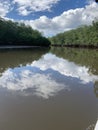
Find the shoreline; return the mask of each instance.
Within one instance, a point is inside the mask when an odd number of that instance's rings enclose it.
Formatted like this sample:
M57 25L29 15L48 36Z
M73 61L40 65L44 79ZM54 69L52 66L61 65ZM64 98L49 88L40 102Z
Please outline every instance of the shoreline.
M58 47L63 47L74 48L78 48L91 49L98 49L98 46L89 45L91 46L83 45L61 45L53 44L55 45L45 46L23 46L15 45L17 46L10 45L0 46L1 51L3 49L27 49L40 48L45 48Z
M10 45L12 46L8 45L6 46L0 46L0 49L27 49L40 48L49 48L45 46L20 46L16 45L18 46L14 46Z
M85 48L88 49L86 48L93 49L98 49L98 46L88 45L59 45L55 44L50 46L55 47L63 47L76 48Z

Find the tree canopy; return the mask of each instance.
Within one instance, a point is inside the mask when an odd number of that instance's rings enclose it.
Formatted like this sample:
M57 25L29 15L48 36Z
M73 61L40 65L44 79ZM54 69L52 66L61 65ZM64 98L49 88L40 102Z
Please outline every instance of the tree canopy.
M50 41L47 38L43 37L39 31L33 29L29 26L27 26L23 23L13 22L10 20L5 20L2 18L0 18L0 45L19 45L34 46L48 46L50 45Z
M77 47L82 46L87 47L85 46L90 47L98 47L98 21L93 21L92 25L86 26L88 25L85 25L76 29L71 30L63 33L57 34L57 35L50 38L49 38L51 42L52 45L63 46L75 46Z

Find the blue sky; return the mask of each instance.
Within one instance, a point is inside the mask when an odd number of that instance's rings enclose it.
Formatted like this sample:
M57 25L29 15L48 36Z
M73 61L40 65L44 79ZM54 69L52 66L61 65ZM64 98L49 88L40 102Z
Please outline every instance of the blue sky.
M86 25L90 25L95 18L98 18L98 4L93 1L95 0L0 0L0 16L5 18L6 19L10 19L16 21L23 22L28 25L32 26L32 28L36 29L43 33L43 35L48 36L52 36L57 34L58 33L66 31L72 29L76 28L79 26Z

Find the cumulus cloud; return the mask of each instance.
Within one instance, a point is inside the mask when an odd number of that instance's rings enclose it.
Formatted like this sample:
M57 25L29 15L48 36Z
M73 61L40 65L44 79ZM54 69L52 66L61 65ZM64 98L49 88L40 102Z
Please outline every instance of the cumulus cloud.
M9 2L10 1L4 1L0 0L0 16L2 17L6 16L7 13L11 10L11 6Z
M24 7L26 6L22 6L18 8L18 11L20 15L25 16L29 15L31 12L32 11L26 11L28 10Z
M27 95L32 94L37 96L42 97L46 99L50 97L50 96L54 96L62 90L65 89L70 90L70 86L72 86L73 79L75 82L77 85L77 86L81 84L81 85L85 83L86 84L90 82L96 82L94 81L98 80L98 76L97 75L89 74L88 70L90 70L84 66L79 66L72 62L70 62L67 60L60 58L59 58L52 54L47 54L37 61L32 62L32 64L22 67L17 67L13 69L9 69L2 73L1 77L0 78L0 87L2 88L6 88L10 91L13 91L18 92L21 94Z
M92 0L87 0L87 5L83 8L69 9L71 10L64 11L61 15L50 18L46 16L41 16L37 19L33 20L20 20L25 23L32 26L32 28L39 30L41 32L46 36L52 36L62 32L77 28L78 27L82 25L88 25L92 24L92 21L96 18L98 18L98 4L96 3ZM8 0L9 1L5 0L7 1L0 0L1 1L0 6L0 16L6 16L7 13L11 11L11 8L13 8L13 10L17 10L20 15L25 16L26 16L32 13L40 11L50 11L52 7L60 1L60 0L26 0L12 0L12 2Z
M48 18L47 16L42 16L39 18L35 20L29 20L23 21L27 24L31 25L33 28L38 30L44 33L45 36L52 36L58 33L66 31L72 29L77 28L79 26L84 25L88 25L92 24L92 22L97 16L98 18L98 4L94 3L96 2L91 2L91 4L87 5L83 8L70 9L70 10L64 12L60 15L52 18Z
M38 0L11 0L13 1L9 0L4 0L6 1L0 0L0 16L6 16L7 13L9 13L11 8L16 11L17 9L17 13L18 11L19 15L24 16L26 16L30 14L31 13L33 13L41 11L51 11L51 8L61 0L40 0L42 1Z
M13 4L17 4L18 6L17 12L18 11L20 15L27 15L31 13L32 12L47 11L45 10L50 11L54 4L58 3L59 0L13 0Z

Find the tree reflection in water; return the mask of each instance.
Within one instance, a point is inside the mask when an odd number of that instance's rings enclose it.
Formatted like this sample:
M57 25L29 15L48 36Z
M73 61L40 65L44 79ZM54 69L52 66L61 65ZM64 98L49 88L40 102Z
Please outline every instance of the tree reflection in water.
M98 96L98 81L96 81L94 85L94 92L97 98Z
M89 73L89 68L85 67L86 66L81 66L62 58L60 58L55 55L51 53L48 53L44 55L38 60L34 60L31 64L27 64L26 66L17 67L13 68L10 68L3 72L1 77L0 78L0 87L5 88L12 91L17 91L27 95L30 91L30 94L32 89L32 94L37 95L35 96L40 96L46 99L50 97L51 96L53 96L59 92L63 89L74 89L73 85L74 86L80 86L82 87L87 85L88 84L93 83L91 84L97 83L96 81L98 80L98 76L93 74ZM97 89L98 87L95 87L95 93L97 93ZM29 91L27 90L31 90Z

